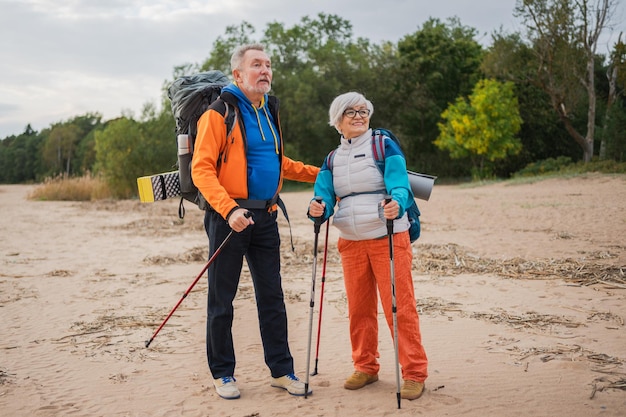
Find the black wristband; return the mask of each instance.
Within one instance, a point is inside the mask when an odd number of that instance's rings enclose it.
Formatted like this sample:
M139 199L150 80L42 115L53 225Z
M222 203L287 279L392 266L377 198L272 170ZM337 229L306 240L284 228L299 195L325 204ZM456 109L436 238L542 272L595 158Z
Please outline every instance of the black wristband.
M227 215L225 221L226 219L227 223L230 217L234 212L235 211L240 208L241 208L240 206L236 206L232 209L231 209Z

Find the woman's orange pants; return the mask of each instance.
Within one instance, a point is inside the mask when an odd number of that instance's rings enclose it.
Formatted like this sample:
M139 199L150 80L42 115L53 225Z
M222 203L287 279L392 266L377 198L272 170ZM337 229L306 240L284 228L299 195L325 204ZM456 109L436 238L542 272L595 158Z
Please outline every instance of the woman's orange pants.
M352 356L355 370L372 375L378 374L380 366L378 362L378 293L392 338L394 337L393 325L389 238L354 241L338 238L338 250L341 256L348 307ZM394 233L394 265L398 342L398 357L402 370L402 379L423 382L428 376L427 367L428 363L426 354L421 342L421 335L411 272L412 252L408 232Z

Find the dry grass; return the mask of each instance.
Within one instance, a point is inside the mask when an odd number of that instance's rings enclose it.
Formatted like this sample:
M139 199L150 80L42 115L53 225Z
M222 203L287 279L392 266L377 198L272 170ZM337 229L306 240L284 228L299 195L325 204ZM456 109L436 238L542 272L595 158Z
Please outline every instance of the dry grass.
M530 260L519 258L500 260L485 258L469 253L465 249L454 244L446 245L420 245L418 255L414 257L413 269L421 274L444 275L456 275L464 273L487 274L494 274L505 278L518 279L562 279L573 285L586 286L601 284L616 289L626 289L626 266L616 265L604 262L617 256L607 252L598 252L590 253L580 259L548 259Z
M14 379L16 375L15 373L11 373L4 369L0 369L0 385L4 385L10 383Z
M616 254L604 251L589 252L576 259L526 259L522 258L500 259L493 259L477 255L456 244L437 245L433 244L414 245L413 271L419 275L450 276L465 274L491 274L510 279L527 279L540 280L561 279L574 286L602 285L606 288L626 289L626 266L613 264L612 260L616 258ZM310 241L293 240L297 250L293 253L289 246L289 242L286 238L282 243L282 263L284 267L309 267L312 263L312 245ZM341 261L335 244L330 244L328 254L329 264L340 265ZM318 249L318 262L323 262L323 244ZM623 250L624 246L618 246L615 250ZM159 263L167 263L160 259ZM151 261L157 263L156 259Z
M47 179L30 193L28 198L33 200L50 201L91 201L111 198L112 194L107 185L100 177L93 176L89 173L81 177L70 177L66 175L60 175L56 177Z

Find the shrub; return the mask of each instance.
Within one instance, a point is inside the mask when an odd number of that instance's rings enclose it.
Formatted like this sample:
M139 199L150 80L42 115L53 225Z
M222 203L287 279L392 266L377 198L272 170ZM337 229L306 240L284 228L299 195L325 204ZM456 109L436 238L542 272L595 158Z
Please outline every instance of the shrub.
M539 161L529 164L524 168L513 175L513 178L519 178L553 174L566 175L573 175L585 173L596 172L607 174L621 174L626 173L626 163L609 160L599 160L595 159L587 163L581 162L572 163L569 157L562 156L557 158L549 158L545 160Z
M60 175L56 177L47 179L39 186L32 191L28 197L33 200L54 201L87 201L111 198L111 193L106 183L99 177L95 177L89 174L79 177L70 177L65 174Z

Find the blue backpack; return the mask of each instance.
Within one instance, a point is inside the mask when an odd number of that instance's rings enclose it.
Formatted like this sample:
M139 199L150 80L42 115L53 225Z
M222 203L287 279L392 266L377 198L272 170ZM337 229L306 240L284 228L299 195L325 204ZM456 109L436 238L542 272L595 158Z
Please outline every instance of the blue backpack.
M400 147L400 143L398 139L391 131L382 128L372 129L372 154L379 170L384 176L385 156L385 148L384 141L385 137L391 138ZM407 215L410 223L409 233L411 243L415 242L420 236L421 232L420 216L421 214L414 198L412 203L406 210ZM330 152L326 159L326 164L332 173L332 166L336 149Z

